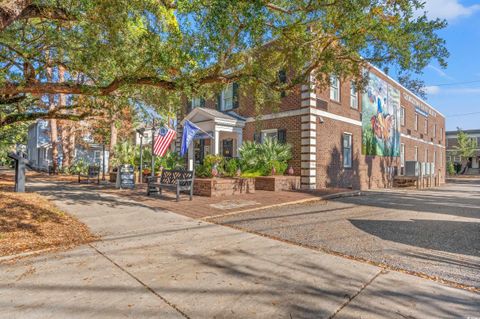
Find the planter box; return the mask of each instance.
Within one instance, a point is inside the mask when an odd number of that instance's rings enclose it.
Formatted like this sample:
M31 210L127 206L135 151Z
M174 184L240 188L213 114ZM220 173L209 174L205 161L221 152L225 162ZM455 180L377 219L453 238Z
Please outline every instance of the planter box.
M295 190L300 189L301 184L301 180L300 176L282 175L276 176L264 176L255 178L255 190L276 191L282 191Z
M193 188L194 195L202 196L213 197L229 196L238 194L253 193L255 192L255 180L250 178L196 178L194 181L194 190Z

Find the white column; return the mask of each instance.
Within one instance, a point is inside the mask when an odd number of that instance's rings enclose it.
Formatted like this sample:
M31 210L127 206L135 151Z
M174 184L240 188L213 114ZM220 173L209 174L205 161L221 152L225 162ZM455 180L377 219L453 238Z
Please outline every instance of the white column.
M220 151L220 142L219 133L220 133L215 127L214 134L214 147L213 151L214 155L219 155Z
M239 157L239 153L238 151L241 146L242 146L243 140L243 131L242 129L238 129L237 134L237 139L236 143L235 156L238 157Z
M192 140L192 142L188 149L188 170L193 170L194 168L194 143Z

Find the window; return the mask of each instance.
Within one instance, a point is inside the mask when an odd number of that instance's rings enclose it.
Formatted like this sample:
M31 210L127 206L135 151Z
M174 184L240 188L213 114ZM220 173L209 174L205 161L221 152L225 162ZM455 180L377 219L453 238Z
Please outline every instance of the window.
M330 79L330 99L337 102L340 102L340 82L337 76L331 76Z
M418 131L418 114L415 114L415 131Z
M278 130L276 129L270 129L266 130L262 130L261 133L261 142L265 141L265 139L270 138L276 140L277 140L278 136Z
M433 162L435 166L436 164L436 152L434 149L433 156Z
M352 80L350 86L350 107L354 109L358 109L358 93L356 89L355 84Z
M233 109L234 103L233 85L231 84L230 84L222 91L221 96L221 108L220 108L222 111L229 110Z
M425 119L424 122L424 133L427 134L428 134L428 119Z
M400 111L400 115L401 125L404 126L405 126L405 108L403 107L401 107Z
M405 165L405 144L402 143L400 149L400 161L401 167L402 169Z
M346 168L351 168L352 166L352 135L349 133L344 133L343 136L343 167Z
M443 126L440 130L440 141L443 141L444 131L443 130Z
M436 138L437 124L434 124L433 129L433 138Z
M203 98L197 97L193 97L189 102L188 100L189 105L188 106L190 110L193 110L194 108L201 107L205 107L205 100Z
M417 161L418 161L418 148L419 147L415 146L414 153L414 160Z
M428 149L425 149L424 154L424 162L429 162L429 156Z

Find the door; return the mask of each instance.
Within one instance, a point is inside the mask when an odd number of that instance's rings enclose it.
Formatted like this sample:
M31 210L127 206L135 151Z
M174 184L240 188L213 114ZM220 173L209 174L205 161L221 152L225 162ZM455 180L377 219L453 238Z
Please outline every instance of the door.
M234 157L233 156L233 139L224 139L222 142L222 153L223 157L228 158Z
M194 140L194 160L197 165L203 164L205 153L204 151L205 147L205 141L204 139L200 139L198 140Z

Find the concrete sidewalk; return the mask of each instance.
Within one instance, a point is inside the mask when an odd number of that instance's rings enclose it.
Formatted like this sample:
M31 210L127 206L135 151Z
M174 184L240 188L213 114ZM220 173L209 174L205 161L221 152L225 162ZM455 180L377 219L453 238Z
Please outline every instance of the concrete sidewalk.
M0 265L0 318L300 318L407 318L463 318L479 316L480 310L480 295L448 287L420 278L394 272L383 272L380 268L197 220L145 206L130 200L85 189L52 184L37 184L38 189L51 196L61 208L76 216L103 236L103 240L92 245L77 248L68 252L53 253L22 260L16 263Z

